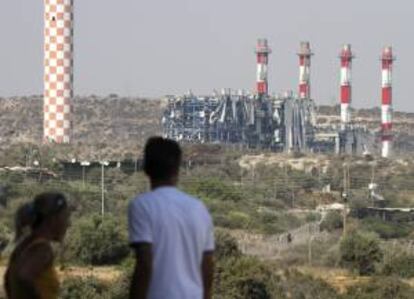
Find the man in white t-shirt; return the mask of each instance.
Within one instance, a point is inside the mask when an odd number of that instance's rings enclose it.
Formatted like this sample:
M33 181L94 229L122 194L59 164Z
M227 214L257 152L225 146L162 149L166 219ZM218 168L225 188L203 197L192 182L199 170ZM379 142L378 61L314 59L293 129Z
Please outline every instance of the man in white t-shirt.
M134 248L137 260L129 294L131 299L210 299L212 295L214 238L213 225L210 215L203 203L196 199L180 191L176 188L182 156L181 149L175 141L153 136L146 144L144 155L144 169L151 182L151 191L139 196L130 203L128 212L130 245Z

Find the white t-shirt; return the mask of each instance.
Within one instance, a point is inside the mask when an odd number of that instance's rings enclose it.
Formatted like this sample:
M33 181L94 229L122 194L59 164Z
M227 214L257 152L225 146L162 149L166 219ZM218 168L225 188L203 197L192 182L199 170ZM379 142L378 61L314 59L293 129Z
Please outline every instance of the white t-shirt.
M153 258L153 270L148 299L203 299L203 287L201 271L203 252L214 250L214 239L213 224L210 216L203 203L173 187L161 187L139 196L130 203L129 210L129 238L130 244L144 242L152 244Z

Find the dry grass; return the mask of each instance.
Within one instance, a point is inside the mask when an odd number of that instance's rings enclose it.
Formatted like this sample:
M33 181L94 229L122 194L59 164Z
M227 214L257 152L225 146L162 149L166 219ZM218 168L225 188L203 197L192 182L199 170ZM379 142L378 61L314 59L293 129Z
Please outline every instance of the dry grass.
M97 279L102 282L110 284L116 281L122 274L122 272L114 267L69 267L65 269L57 271L62 280L69 278L82 278L93 277ZM5 271L6 271L6 266L0 266L0 299L2 299L5 297L3 284Z
M369 282L372 279L369 277L363 277L355 275L346 270L342 269L329 268L311 267L301 267L297 269L302 273L308 275L321 279L326 282L334 288L341 294L345 293L347 289L356 285Z

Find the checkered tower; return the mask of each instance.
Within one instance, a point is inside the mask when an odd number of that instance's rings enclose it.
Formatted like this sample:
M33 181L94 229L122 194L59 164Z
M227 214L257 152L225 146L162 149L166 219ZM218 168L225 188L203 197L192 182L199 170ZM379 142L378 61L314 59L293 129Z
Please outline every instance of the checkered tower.
M389 46L384 48L381 59L382 69L382 124L381 128L382 150L382 158L388 158L390 155L392 144L393 135L392 132L392 80L393 64L395 60L392 47Z
M74 21L73 14L74 0L44 0L44 101L44 142L49 143L69 143L71 134L71 100L73 97L73 27Z
M305 100L309 100L311 97L311 85L310 81L311 77L311 58L313 54L311 50L309 42L301 42L300 46L300 50L298 54L299 58L300 69L299 84L299 95L300 99Z

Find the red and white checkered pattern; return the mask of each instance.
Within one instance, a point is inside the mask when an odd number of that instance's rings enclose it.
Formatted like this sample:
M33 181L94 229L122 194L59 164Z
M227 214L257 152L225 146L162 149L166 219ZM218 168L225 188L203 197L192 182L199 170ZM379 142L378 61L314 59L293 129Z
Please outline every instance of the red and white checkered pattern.
M393 52L392 47L385 47L381 58L382 66L382 126L382 157L388 158L390 154L392 146L392 94L392 79L393 63L395 59Z
M299 88L299 98L303 100L310 99L311 97L311 83L310 85L311 71L310 69L311 65L311 58L313 54L311 50L309 42L301 42L300 49L298 54L300 62Z
M257 57L257 81L256 86L257 92L259 96L268 95L268 62L269 54L271 53L271 49L269 48L267 39L259 39L257 43L256 53Z
M341 120L342 128L345 129L351 122L351 114L352 90L352 80L351 76L352 72L352 61L354 57L350 44L345 44L340 54L341 66L341 70L340 81L341 89L340 93L341 101Z
M73 0L44 0L44 142L69 143L71 132L71 100L73 96Z

